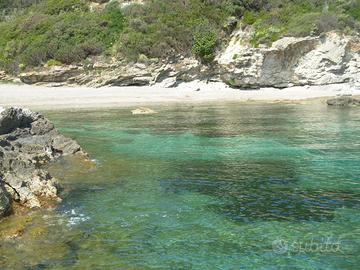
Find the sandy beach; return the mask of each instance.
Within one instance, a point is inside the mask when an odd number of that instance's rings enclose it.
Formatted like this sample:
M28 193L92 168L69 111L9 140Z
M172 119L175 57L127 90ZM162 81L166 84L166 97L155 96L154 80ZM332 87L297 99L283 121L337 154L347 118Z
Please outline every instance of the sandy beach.
M131 87L109 87L97 88L75 87L53 87L11 84L0 84L0 106L22 106L34 109L45 109L88 108L119 107L144 106L149 106L158 104L167 105L175 103L202 103L225 102L298 102L313 100L324 102L326 98L344 94L360 95L360 89L353 87L348 84L338 84L319 86L307 86L284 88L285 89L266 88L250 90L233 89L221 83L212 83L193 82L182 84L175 88L164 88L157 86Z

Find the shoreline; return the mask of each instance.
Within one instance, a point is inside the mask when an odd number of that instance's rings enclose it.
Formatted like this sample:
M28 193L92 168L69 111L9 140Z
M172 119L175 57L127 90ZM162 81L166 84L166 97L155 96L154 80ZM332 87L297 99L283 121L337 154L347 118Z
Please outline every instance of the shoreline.
M347 83L315 86L296 86L282 89L272 88L248 89L246 90L231 88L224 84L211 82L207 84L204 82L193 81L195 82L184 83L174 88L164 88L156 85L152 86L104 87L100 88L78 87L54 87L27 85L11 84L0 84L0 106L6 107L13 106L18 106L36 109L48 110L106 108L131 107L180 104L234 103L285 103L324 102L328 98L334 97L339 95L350 94L354 96L360 96L360 88L356 88Z

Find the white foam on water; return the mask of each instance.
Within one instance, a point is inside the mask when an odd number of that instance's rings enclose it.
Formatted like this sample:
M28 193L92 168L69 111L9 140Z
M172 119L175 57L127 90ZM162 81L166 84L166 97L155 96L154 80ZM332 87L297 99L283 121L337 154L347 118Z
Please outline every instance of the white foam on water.
M95 163L96 166L101 166L101 162L97 159L91 159L91 162Z
M77 209L70 209L72 210L65 211L64 214L68 219L67 226L69 226L69 227L78 225L81 223L88 221L91 218L87 216L86 217L83 213L79 213L75 210Z

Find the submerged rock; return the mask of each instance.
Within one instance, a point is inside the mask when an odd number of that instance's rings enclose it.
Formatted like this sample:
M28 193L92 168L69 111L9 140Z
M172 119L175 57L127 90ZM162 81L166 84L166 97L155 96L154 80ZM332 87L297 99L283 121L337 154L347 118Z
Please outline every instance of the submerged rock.
M157 112L149 108L143 107L139 107L141 108L138 108L134 110L132 110L132 114L135 115L141 115L156 114Z
M43 169L44 165L57 158L64 155L80 155L87 159L87 155L75 141L65 137L58 132L50 121L41 115L26 109L18 108L0 109L0 178L2 181L0 187L0 217L8 213L11 200L19 201L23 205L30 208L41 207L46 204L46 200L59 200L58 193L59 185L56 179L51 176L47 171Z
M330 106L346 107L353 106L360 106L360 99L356 99L350 96L342 96L327 100L327 104Z

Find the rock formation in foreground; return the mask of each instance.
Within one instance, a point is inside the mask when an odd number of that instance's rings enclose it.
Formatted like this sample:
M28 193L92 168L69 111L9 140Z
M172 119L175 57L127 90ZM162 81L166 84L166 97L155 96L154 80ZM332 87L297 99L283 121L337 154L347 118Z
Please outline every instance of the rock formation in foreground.
M6 109L0 108L0 218L11 213L12 202L15 201L28 208L35 208L44 206L47 202L58 199L59 184L47 171L43 169L44 165L55 159L65 155L81 155L87 158L87 154L82 150L78 143L71 139L65 137L59 133L51 122L41 115L26 109L16 108L12 108Z

